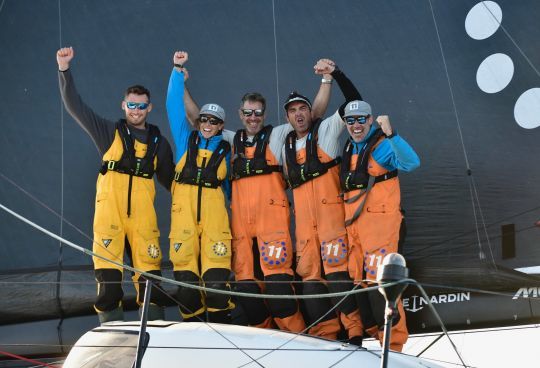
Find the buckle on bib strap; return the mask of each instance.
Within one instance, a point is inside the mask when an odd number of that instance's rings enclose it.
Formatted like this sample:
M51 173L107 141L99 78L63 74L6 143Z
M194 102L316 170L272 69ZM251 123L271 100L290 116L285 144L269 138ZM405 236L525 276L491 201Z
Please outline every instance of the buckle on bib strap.
M107 169L111 171L115 171L114 170L116 164L116 161L108 161L107 165Z

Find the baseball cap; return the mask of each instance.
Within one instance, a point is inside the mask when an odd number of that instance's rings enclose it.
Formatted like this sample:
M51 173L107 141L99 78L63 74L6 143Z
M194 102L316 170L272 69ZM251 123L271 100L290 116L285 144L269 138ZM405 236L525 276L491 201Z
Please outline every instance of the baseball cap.
M372 111L371 107L367 102L359 100L355 100L348 103L345 108L343 117L356 116L363 116L372 115Z
M219 105L210 103L211 104L205 104L201 109L199 113L199 115L210 115L215 117L223 121L225 121L225 113L224 109L220 106Z
M289 94L284 104L284 109L287 110L288 105L293 102L297 102L297 101L306 103L309 107L311 110L312 106L310 100L306 97L302 95L295 91L294 91Z

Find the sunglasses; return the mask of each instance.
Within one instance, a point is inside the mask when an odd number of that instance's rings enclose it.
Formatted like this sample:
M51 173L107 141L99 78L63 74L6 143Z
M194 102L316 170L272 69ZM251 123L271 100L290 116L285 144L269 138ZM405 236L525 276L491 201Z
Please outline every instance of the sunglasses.
M150 103L144 103L130 102L126 101L126 105L128 109L132 110L134 109L145 110L148 108L149 104Z
M199 119L201 123L207 123L207 122L212 125L217 125L223 123L223 121L219 119L211 117L205 116L200 116Z
M256 117L258 117L263 116L264 112L264 110L262 109L241 109L242 113L245 117L249 117L253 115L254 113Z
M367 121L369 117L369 115L365 116L351 117L347 117L346 116L345 121L347 124L348 125L353 125L357 122L360 124L365 124Z

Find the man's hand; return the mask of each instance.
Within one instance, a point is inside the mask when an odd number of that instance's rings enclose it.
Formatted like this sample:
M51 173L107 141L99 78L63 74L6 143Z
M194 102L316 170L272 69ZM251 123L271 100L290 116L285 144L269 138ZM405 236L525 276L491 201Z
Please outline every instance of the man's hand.
M389 117L386 115L382 115L377 117L376 121L379 125L383 132L386 136L390 136L392 133L392 127L390 123Z
M322 75L330 75L335 69L335 64L332 60L328 59L321 59L315 64L314 68L315 74Z
M189 79L189 73L186 67L182 68L181 71L183 71L184 77L184 82L188 81L186 80Z
M69 67L70 61L73 59L74 55L74 51L72 47L66 47L58 50L56 56L59 71L65 71L70 68Z

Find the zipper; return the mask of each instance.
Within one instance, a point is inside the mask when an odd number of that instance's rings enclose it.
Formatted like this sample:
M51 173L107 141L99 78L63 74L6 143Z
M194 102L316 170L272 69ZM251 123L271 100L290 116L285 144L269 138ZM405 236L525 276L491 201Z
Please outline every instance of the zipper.
M197 208L197 223L200 223L201 217L202 196L202 183L199 179L198 185L198 189ZM202 174L202 171L205 167L207 158L205 157L204 156L201 167L199 169L199 175ZM209 144L209 139L206 139L206 143L204 149L207 149Z
M133 175L129 175L128 193L127 206L127 216L129 219L131 212L131 197L132 189Z

